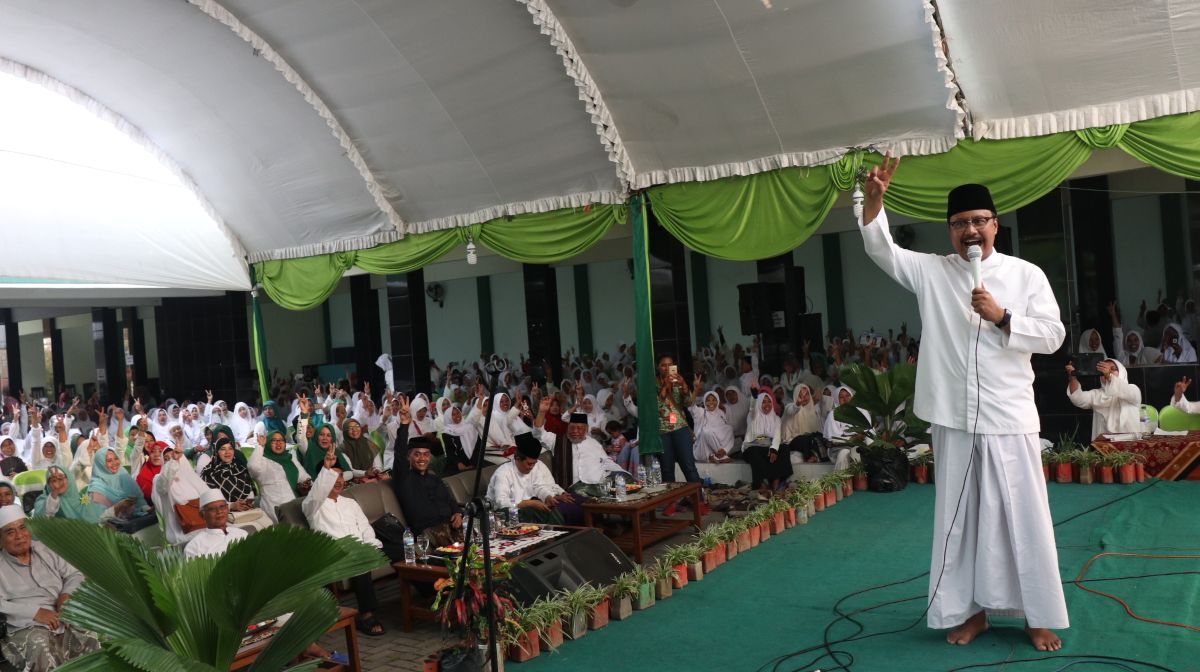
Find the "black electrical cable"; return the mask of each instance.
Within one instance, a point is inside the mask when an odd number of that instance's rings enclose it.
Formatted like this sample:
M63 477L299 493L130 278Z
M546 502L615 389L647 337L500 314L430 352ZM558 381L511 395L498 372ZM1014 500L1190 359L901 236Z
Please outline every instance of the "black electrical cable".
M1082 659L1111 661L1134 664L1165 672L1177 672L1171 668L1145 661L1112 656L1098 655L1081 655L1060 654L1035 658L1015 659L986 663L977 663L949 669L945 672L960 672L967 670L986 668L1017 663L1033 663L1057 659Z

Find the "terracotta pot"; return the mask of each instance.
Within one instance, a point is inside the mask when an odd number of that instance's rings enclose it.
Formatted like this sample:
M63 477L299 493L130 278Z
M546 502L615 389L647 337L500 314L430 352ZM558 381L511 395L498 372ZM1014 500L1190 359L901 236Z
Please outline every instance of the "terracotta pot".
M749 528L750 540L750 547L753 548L757 546L761 541L761 526L755 525Z
M1101 482L1105 484L1110 484L1114 483L1114 470L1112 466L1101 466L1100 469Z
M1081 468L1078 474L1080 484L1090 484L1094 483L1096 479L1096 475L1092 468Z
M714 548L716 561L716 566L720 566L724 564L727 558L726 543L724 542L718 542Z
M1141 461L1134 464L1135 467L1136 479L1139 482L1144 482L1146 479L1145 465Z
M655 605L656 599L656 594L655 583L640 584L638 596L633 601L632 607L635 611L639 611L647 609Z
M726 553L726 562L731 560L739 554L739 543L737 538L726 543L725 549Z
M1119 482L1122 484L1132 484L1136 479L1136 466L1132 463L1119 467Z
M570 615L563 621L562 628L564 637L573 640L579 639L587 634L589 617L587 612L581 611L581 612Z
M522 635L517 643L509 646L505 652L507 660L514 662L525 662L540 655L540 648L539 643L540 639L538 631L535 628Z
M807 516L810 518L815 515L816 510L815 505L815 500L810 501L806 504L806 508ZM823 502L823 496L822 498L822 504Z
M760 542L764 542L771 538L771 524L769 521L765 521L759 524L759 528Z
M776 535L781 533L787 527L787 513L784 511L780 511L775 513L771 520L771 533Z
M664 600L670 598L673 592L672 587L672 581L669 579L660 579L655 582L655 594L656 600Z
M853 478L853 486L855 490L861 491L865 491L869 489L869 478L867 474L856 474Z
M632 614L633 608L632 599L628 596L615 599L609 599L608 618L619 621L629 618Z
M844 497L844 493L843 488L840 484L834 486L833 490L835 497L835 501L841 501Z
M680 589L684 587L688 584L688 573L686 564L673 565L674 575L672 582L674 589Z
M1043 463L1043 467L1044 477L1047 483L1051 480L1051 467L1048 463Z
M1070 483L1073 481L1072 472L1072 465L1068 463L1069 464L1057 464L1055 472L1056 476L1056 481L1059 483Z
M588 616L588 628L591 630L597 630L606 626L609 622L610 604L610 599L606 598L593 608Z
M556 649L563 644L563 630L561 622L556 622L540 633L541 643L542 647L549 651Z
M824 503L826 508L835 505L838 499L835 490L828 490L824 492Z
M825 507L825 498L823 494L818 494L810 504L813 508L813 513L817 512L824 511Z
M704 552L702 558L702 565L704 573L710 573L716 568L716 561L715 556L716 554L715 549L709 549Z
M789 529L796 526L798 517L797 512L795 508L790 508L785 511L785 528Z
M844 496L849 496L853 495L854 489L852 479L848 478L843 481L842 487L842 491Z
M919 484L927 484L929 479L929 470L928 465L917 465L913 467L914 481Z
M705 573L702 562L697 562L695 563L691 563L687 565L688 582L697 581L703 581Z
M737 539L737 553L744 553L752 547L750 532L748 530L740 533Z
M439 672L440 667L438 654L432 654L423 659L423 672Z

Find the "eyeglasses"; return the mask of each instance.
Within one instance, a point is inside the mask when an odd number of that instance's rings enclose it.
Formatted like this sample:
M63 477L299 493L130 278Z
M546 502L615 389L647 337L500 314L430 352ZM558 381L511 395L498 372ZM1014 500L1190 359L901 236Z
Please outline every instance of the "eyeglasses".
M972 226L977 229L981 229L993 220L995 216L979 216L967 219L953 220L949 221L949 225L953 230L958 231L965 230L968 226Z

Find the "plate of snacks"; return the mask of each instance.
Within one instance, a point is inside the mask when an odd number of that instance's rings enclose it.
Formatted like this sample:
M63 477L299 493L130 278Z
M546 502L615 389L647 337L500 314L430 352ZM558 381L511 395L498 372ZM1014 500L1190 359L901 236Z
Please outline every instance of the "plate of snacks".
M462 542L457 542L447 546L437 547L434 552L445 555L455 555L463 553L464 545Z
M518 538L536 534L541 530L541 525L531 524L524 524L514 527L502 527L496 532L499 536L507 538Z

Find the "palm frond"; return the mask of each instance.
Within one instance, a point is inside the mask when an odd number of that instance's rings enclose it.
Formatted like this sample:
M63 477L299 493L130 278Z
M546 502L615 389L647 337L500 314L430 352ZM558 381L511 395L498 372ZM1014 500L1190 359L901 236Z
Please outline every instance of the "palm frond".
M71 660L64 664L55 668L57 672L149 672L126 663L111 650L102 649Z
M153 672L168 670L183 672L219 672L218 668L181 656L169 650L138 639L124 639L107 642L105 648L121 660L138 669Z
M305 605L293 613L286 623L271 639L267 647L250 668L249 672L275 672L304 651L311 643L315 641L337 621L340 612L331 594L324 590L313 590Z

